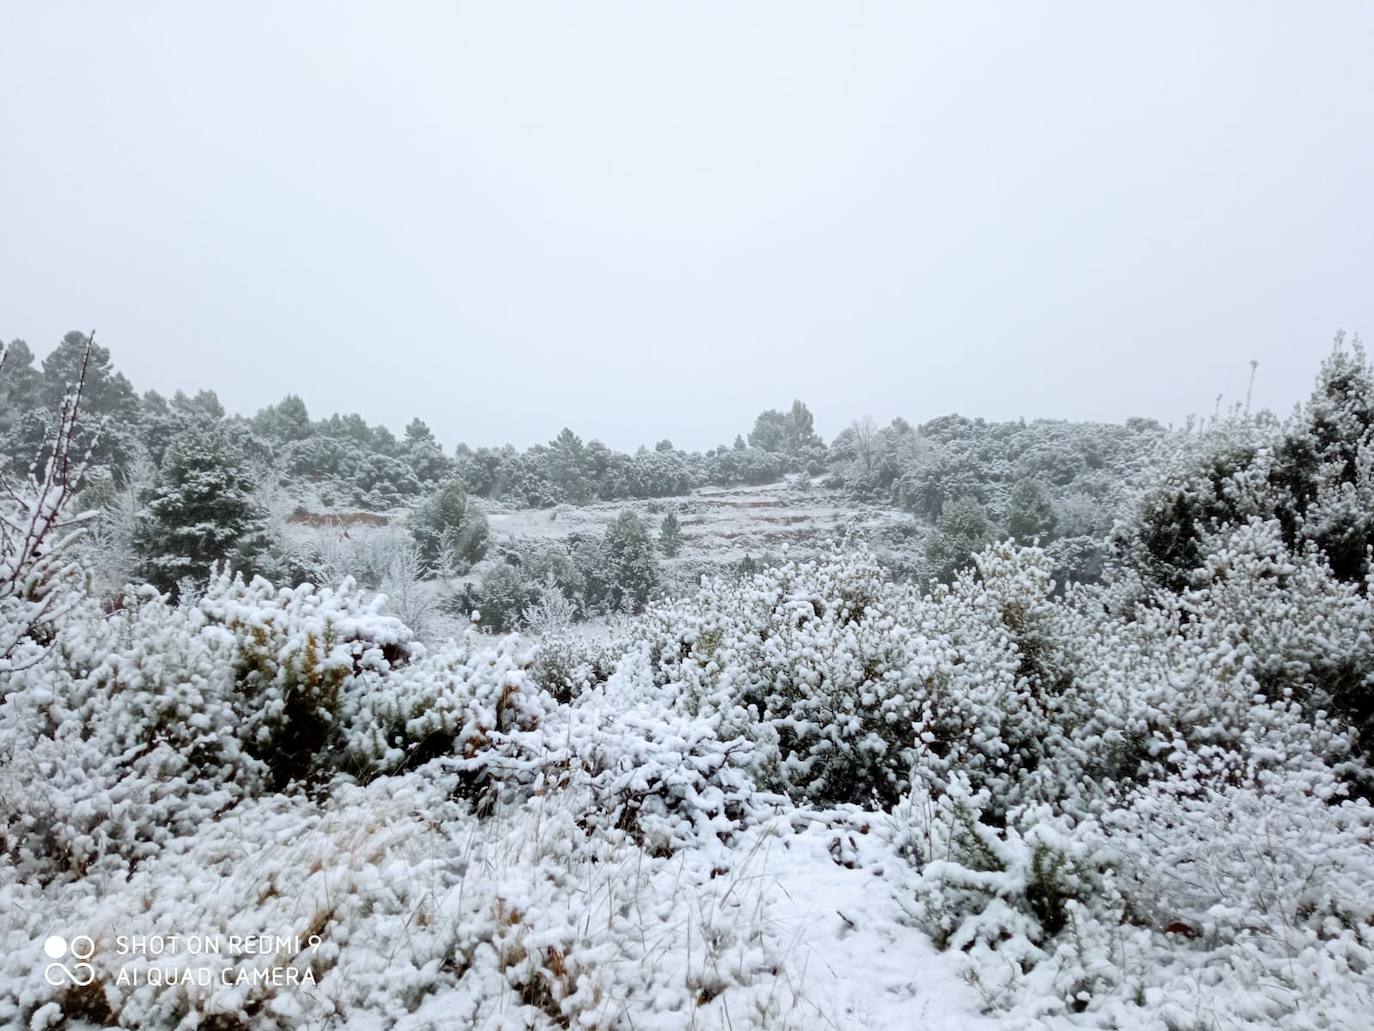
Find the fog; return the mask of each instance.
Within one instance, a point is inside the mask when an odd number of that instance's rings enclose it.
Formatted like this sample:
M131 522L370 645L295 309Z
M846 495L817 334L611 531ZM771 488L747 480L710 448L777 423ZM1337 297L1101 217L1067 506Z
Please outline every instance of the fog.
M621 448L665 438L693 449L730 441L762 409L805 398L827 438L857 416L1119 419L1138 414L1172 422L1245 394L1251 359L1260 361L1254 402L1285 410L1304 394L1335 330L1374 332L1369 242L1374 224L1374 7L1365 4L975 5L698 4L458 5L9 4L0 15L0 337L23 337L41 355L68 329L93 329L138 389L215 389L230 410L250 412L295 391L317 416L351 410L397 428L419 414L447 445L542 441L565 425Z

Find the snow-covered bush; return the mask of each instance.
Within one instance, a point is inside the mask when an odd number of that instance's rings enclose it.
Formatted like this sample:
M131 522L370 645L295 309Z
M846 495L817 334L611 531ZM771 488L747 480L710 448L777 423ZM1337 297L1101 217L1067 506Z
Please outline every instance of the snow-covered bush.
M1073 829L1073 822L1042 803L1026 807L1007 820L992 819L989 789L972 790L963 777L955 777L945 792L935 795L921 785L893 811L901 844L922 872L913 898L902 901L939 947L959 950L968 956L968 976L996 1009L1015 1002L1020 979L1055 950L1054 939L1063 932L1081 933L1086 925L1121 924L1126 906L1115 884L1114 857L1094 836ZM1075 976L1069 1005L1076 1009L1093 982Z
M894 811L921 876L910 911L938 940L968 953L969 975L995 1007L1011 1006L1034 983L1068 1009L1105 1005L1128 990L1144 992L1159 974L1151 965L1165 941L1191 941L1205 969L1249 964L1257 978L1286 985L1289 999L1256 1011L1269 1016L1301 1006L1333 962L1359 972L1369 963L1374 927L1356 884L1374 873L1369 806L1346 797L1368 779L1349 732L1327 715L1334 690L1349 690L1370 667L1369 603L1353 586L1342 587L1316 551L1287 552L1277 523L1258 520L1203 538L1204 562L1181 593L1159 588L1117 615L1092 589L1051 597L1047 562L1035 554L997 547L978 557L980 573L931 598L958 640L998 641L1000 623L1017 659L1012 678L985 695L962 689L954 703L937 709L946 729L934 739L956 742L917 760L911 793ZM1304 859L1302 841L1331 840L1329 861ZM1286 973L1278 969L1281 955L1297 961Z
M743 737L722 738L712 717L663 706L645 645L629 651L606 682L582 697L568 713L569 724L564 734L568 777L586 782L592 796L582 820L590 829L626 831L651 854L664 855L707 841L730 838L741 826L756 791L752 774L756 760L753 743Z
M93 601L71 616L58 646L41 665L16 676L0 710L0 755L11 784L33 781L34 788L4 795L4 852L39 871L84 870L103 855L139 860L240 798L341 772L372 774L448 753L471 762L505 729L535 725L539 711L512 641L479 649L458 645L428 656L399 621L381 614L382 599L366 599L348 580L335 591L304 585L290 590L219 573L200 597L173 603L146 588L127 595L122 606L107 617Z
M413 651L408 633L400 623L382 616L347 583L337 592L304 586L291 591L221 573L212 580L202 596L175 604L148 588L131 591L109 617L92 601L70 615L57 647L44 662L16 678L0 709L0 743L7 777L34 780L35 790L5 795L5 851L27 862L49 861L79 871L104 854L137 859L240 797L333 767L342 752L337 729L350 694L370 691Z
M569 630L546 632L540 635L529 666L529 675L541 688L560 702L570 702L595 685L606 680L614 670L618 657L615 648L581 639ZM531 631L536 632L536 625L531 625Z
M708 580L694 598L664 604L648 612L636 632L649 651L655 682L688 711L710 719L723 739L746 739L754 745L755 773L765 785L808 799L853 801L892 800L898 795L913 754L921 696L906 677L909 595L888 585L879 566L867 551L841 552L824 562L786 563L748 577Z
M650 649L656 682L685 708L715 720L722 738L745 737L756 745L756 775L769 788L817 801L891 805L904 792L913 768L938 790L952 772L962 772L977 787L989 787L1002 810L1023 798L1054 797L1062 770L1043 769L1040 759L1077 716L1064 707L1061 688L1074 669L1073 640L1081 631L1072 612L1055 601L1051 562L1041 551L1001 545L979 557L979 570L928 597L889 581L869 551L845 548L823 562L787 562L738 579L708 581L696 597L660 606L646 615L637 632Z
M389 771L412 768L439 756L453 757L471 789L486 783L490 762L500 763L506 776L520 772L521 763L533 762L519 732L538 728L546 707L542 694L526 674L531 649L514 636L493 641L470 631L466 636L412 662L403 673L371 689L351 693L341 714L346 721L344 734L351 763L360 770Z

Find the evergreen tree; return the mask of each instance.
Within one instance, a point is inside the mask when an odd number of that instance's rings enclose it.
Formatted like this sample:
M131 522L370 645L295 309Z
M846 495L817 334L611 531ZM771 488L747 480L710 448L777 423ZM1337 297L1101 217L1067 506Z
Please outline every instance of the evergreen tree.
M580 504L588 500L590 493L585 471L587 460L587 451L581 439L569 428L564 428L550 444L544 456L548 479L557 487L564 499L573 504Z
M180 418L189 421L218 421L225 417L225 410L215 391L202 389L193 396L179 390L175 393L170 404L171 411Z
M185 427L168 446L156 479L142 498L144 518L134 542L145 578L160 589L175 592L183 580L205 583L215 563L225 563L248 574L259 570L271 544L266 529L266 514L254 498L254 477L247 464L241 444L219 426L202 424Z
M255 431L267 438L280 443L288 443L308 438L312 433L312 426L307 407L302 399L294 394L288 394L281 401L258 412L251 420Z
M823 442L814 429L814 418L808 407L801 400L794 400L786 419L787 449L789 454L796 455L809 448L824 446Z
M956 573L970 562L971 557L989 543L990 537L987 517L982 504L975 498L964 495L945 504L936 531L929 540L927 546L927 559L933 576L943 582L950 582Z
M443 557L463 569L481 557L485 550L488 530L485 517L470 501L461 482L454 479L448 481L416 510L411 519L411 531L419 548L421 560L431 569L437 568Z
M451 473L453 463L447 457L428 425L416 417L406 427L403 440L404 460L408 463L418 480L423 483L438 483Z
M786 416L782 412L775 410L761 412L748 436L748 445L770 452L782 452L786 450L787 434Z
M138 399L128 380L113 369L109 350L88 340L87 335L74 331L66 333L62 341L43 361L42 402L51 407L57 407L80 377L85 362L85 386L82 397L82 407L88 416L99 416L118 423L128 424L136 419L138 412Z
M87 335L70 331L43 362L39 401L44 412L55 410L84 372L85 384L82 397L83 421L85 433L96 437L91 464L122 472L136 450L137 436L136 429L140 413L138 398L128 380L113 369L109 350L91 342ZM48 427L46 420L36 422L25 419L27 442L35 451ZM39 437L32 437L36 427Z
M1028 545L1034 542L1046 544L1052 540L1058 524L1058 518L1048 489L1042 481L1028 478L1018 481L1013 488L1008 502L1007 532L1021 544Z
M7 451L14 452L10 457L25 464L33 459L33 455L19 448L17 439L23 414L41 404L40 390L42 385L42 376L35 367L33 354L24 341L17 338L8 345L0 344L0 349L4 354L4 375L0 379L0 460Z
M658 568L654 544L643 522L632 511L624 510L608 528L601 545L592 552L583 552L584 560L591 559L584 577L589 601L600 602L612 611L629 610L640 612L658 583Z
M759 415L748 437L749 444L767 451L784 453L794 457L800 456L802 452L814 448L824 448L824 443L814 430L814 419L808 407L798 399L794 401L789 411L767 410Z
M678 518L674 512L669 512L664 517L660 527L659 546L665 556L669 558L674 558L679 554L683 541L683 537Z

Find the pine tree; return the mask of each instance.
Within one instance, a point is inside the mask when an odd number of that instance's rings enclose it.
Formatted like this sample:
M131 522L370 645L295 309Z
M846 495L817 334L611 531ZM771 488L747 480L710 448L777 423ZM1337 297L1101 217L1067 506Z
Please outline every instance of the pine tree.
M121 473L136 449L135 428L140 412L138 399L127 379L113 369L108 349L92 343L86 334L70 331L43 362L41 381L36 383L38 408L45 416L40 419L24 418L18 428L19 452L31 455L38 452L47 432L47 413L57 409L82 374L86 377L82 398L82 440L77 443L79 449L89 446L94 438L91 460L93 467L106 467Z
M659 546L664 555L669 558L675 558L679 553L683 543L683 537L678 518L674 512L669 512L664 517L660 527Z
M0 451L4 450L4 444L18 431L23 413L40 404L39 392L42 384L42 377L35 367L33 354L24 341L16 339L7 346L0 343L0 349L5 355L4 376L0 378ZM33 454L21 452L24 464L32 460ZM10 456L17 459L21 455Z
M1052 539L1058 524L1058 518L1048 490L1043 482L1035 479L1021 479L1013 487L1008 503L1007 530L1020 544L1027 545L1036 542L1047 545Z
M162 590L176 592L182 580L205 583L214 564L223 563L249 574L260 569L270 547L265 514L254 497L254 478L239 442L220 426L207 424L184 428L167 448L157 478L142 498L144 520L134 540L144 578Z
M605 585L605 600L612 610L630 609L636 612L641 611L658 583L658 568L654 545L644 524L632 511L624 510L607 530L602 549L602 579Z
M304 402L298 395L288 394L282 401L259 411L252 419L253 428L261 434L280 443L288 443L308 438L313 432L308 410Z
M547 456L547 476L561 492L563 497L572 504L582 504L590 498L590 490L584 470L587 461L587 451L581 439L570 428L564 428L556 438L550 443Z
M405 429L403 446L404 458L419 481L423 483L438 483L451 473L453 463L447 458L429 426L419 418L414 418Z
M949 582L959 570L968 564L973 555L982 549L990 540L988 521L982 505L975 497L964 496L945 503L936 531L929 540L927 546L927 559L933 576L943 582Z
M442 556L451 556L463 569L480 558L485 551L487 536L487 522L481 511L471 503L461 482L455 479L448 481L416 510L411 519L411 531L420 550L421 560L432 570ZM443 570L445 574L460 570Z

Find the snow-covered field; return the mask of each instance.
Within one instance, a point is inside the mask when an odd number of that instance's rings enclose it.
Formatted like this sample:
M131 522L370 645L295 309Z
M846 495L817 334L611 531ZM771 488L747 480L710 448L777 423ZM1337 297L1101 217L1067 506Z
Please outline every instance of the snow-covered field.
M90 935L97 944L93 963L109 1004L87 1000L88 1019L116 1013L124 1026L169 1026L192 1007L202 1019L288 1027L507 1028L562 1026L663 1028L818 1027L892 1029L1015 1026L980 1015L976 992L958 977L958 963L901 920L895 901L906 865L893 851L881 816L847 812L765 816L732 844L655 857L612 835L586 842L573 823L576 805L553 791L514 811L477 820L454 813L444 779L430 772L383 780L316 801L285 796L247 804L201 831L192 848L168 850L126 880L91 878L47 892L7 884L0 901L23 919L8 936L6 1021L33 1007L25 1026L62 1026L63 1016L81 1016L73 993L54 992L41 978L43 940L50 934ZM229 943L264 933L291 941L261 956ZM221 942L221 955L191 954L204 940ZM135 954L140 937L162 955Z
M900 544L920 538L921 530L908 512L857 503L843 494L793 477L784 482L751 487L703 487L684 497L582 506L561 505L551 509L508 509L493 505L486 512L495 544L540 544L565 541L574 536L598 537L622 510L629 509L653 526L669 511L677 512L683 531L683 552L676 562L721 565L739 561L749 554L756 559L789 548L811 553L826 549L845 534L860 534L874 543Z

